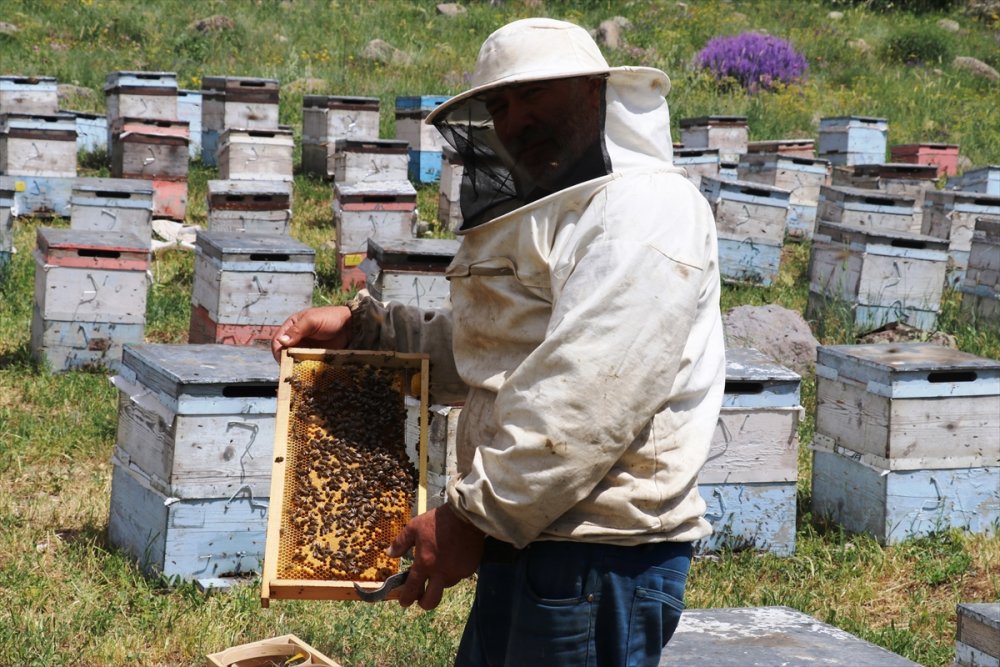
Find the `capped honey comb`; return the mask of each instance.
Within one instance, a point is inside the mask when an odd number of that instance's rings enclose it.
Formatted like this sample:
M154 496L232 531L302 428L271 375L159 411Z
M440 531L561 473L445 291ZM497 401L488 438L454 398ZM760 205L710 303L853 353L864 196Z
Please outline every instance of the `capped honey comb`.
M294 597L337 599L354 598L352 582L379 582L399 571L399 560L386 556L388 546L418 508L418 492L421 476L408 457L404 440L406 416L404 397L414 384L412 378L426 372L427 359L420 355L290 350L282 363L271 502L265 560L264 603L268 597ZM346 583L352 589L321 590L328 582ZM295 582L299 594L288 595L281 582Z

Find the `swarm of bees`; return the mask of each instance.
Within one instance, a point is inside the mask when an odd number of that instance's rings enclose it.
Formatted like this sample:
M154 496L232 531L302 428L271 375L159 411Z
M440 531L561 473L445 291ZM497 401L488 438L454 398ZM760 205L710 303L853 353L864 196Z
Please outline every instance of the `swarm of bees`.
M417 474L405 451L404 436L406 413L403 401L403 373L397 369L375 367L365 364L337 367L318 361L297 361L293 375L286 379L291 385L289 435L279 559L282 578L318 580L379 581L399 571L398 559L389 558L384 552L410 516Z

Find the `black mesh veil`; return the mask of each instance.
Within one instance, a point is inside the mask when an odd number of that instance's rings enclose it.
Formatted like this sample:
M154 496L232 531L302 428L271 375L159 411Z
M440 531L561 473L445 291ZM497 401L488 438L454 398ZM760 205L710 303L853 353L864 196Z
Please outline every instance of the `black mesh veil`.
M462 229L468 229L518 208L552 191L541 191L534 183L526 183L523 174L515 178L511 170L513 160L496 135L491 118L482 99L471 97L464 100L434 123L445 139L456 151L464 167L460 192L460 203L463 219ZM593 146L558 189L610 173L611 167L603 139L604 107L601 103L600 134Z

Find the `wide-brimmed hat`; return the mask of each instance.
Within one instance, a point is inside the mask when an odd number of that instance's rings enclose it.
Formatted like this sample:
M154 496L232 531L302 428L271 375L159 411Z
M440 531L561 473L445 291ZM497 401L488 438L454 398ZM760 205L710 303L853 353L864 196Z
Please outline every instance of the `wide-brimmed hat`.
M666 73L654 68L638 67L611 68L596 43L586 30L572 23L545 18L528 18L507 24L490 35L481 47L472 76L472 88L449 99L430 112L424 122L431 124L440 119L461 103L486 91L508 85L533 81L559 79L583 76L608 76L614 78L616 74L623 73L633 76L640 74L648 76L664 95L669 91L670 83Z

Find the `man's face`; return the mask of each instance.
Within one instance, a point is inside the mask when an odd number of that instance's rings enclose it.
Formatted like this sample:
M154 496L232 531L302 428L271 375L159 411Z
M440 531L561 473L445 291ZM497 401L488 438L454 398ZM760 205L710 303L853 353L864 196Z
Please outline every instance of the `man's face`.
M599 137L602 81L597 78L578 77L565 79L539 81L507 86L484 94L483 101L492 117L496 134L514 161L513 172L517 177L526 178L543 187L550 186L571 168L584 152Z

